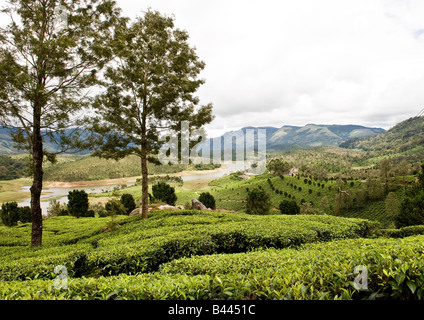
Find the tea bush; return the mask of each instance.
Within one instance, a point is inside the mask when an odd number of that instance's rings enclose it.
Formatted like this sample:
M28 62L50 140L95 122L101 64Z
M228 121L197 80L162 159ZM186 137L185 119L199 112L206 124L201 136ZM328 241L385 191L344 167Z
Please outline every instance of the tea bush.
M254 216L242 214L190 211L152 213L150 219L144 220L136 216L118 219L119 228L112 232L102 232L110 218L88 218L58 217L47 219L45 225L46 245L38 250L36 256L28 255L28 248L19 249L12 255L2 256L0 263L0 279L5 280L48 277L51 273L51 267L55 262L69 267L69 273L87 276L106 276L124 273L129 274L152 272L158 269L161 264L183 257L221 253L235 253L264 248L280 248L295 247L305 243L366 236L371 235L376 224L365 220L349 219L327 216L284 216L280 215ZM83 271L74 270L75 256L85 255ZM0 232L0 244L3 237ZM64 226L59 226L61 221Z
M0 299L166 299L170 300L205 299L226 299L231 300L262 299L330 300L353 299L390 299L411 300L424 298L424 255L424 236L415 236L402 239L351 239L320 243L307 244L298 249L272 249L229 255L224 254L186 258L171 262L163 266L159 272L135 275L127 275L93 278L69 278L68 289L54 289L52 280L43 279L3 282L0 288ZM366 266L368 273L368 290L359 290L354 287L355 274L354 270L357 265Z

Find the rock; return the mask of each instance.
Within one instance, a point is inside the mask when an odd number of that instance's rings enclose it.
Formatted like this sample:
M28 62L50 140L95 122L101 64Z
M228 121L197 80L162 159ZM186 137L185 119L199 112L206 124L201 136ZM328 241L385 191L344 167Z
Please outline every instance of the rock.
M148 207L148 212L155 210L175 210L173 211L181 210L177 207L165 204L151 204L153 205ZM141 207L133 210L129 215L130 216L132 216L137 215L142 213L142 209Z
M161 205L157 208L160 210L175 210L173 211L181 210L177 207L173 206L165 204L166 205Z
M132 211L131 212L129 215L129 216L133 216L139 214L140 214L142 213L142 209L141 208L137 208Z
M203 203L196 199L192 199L192 210L207 210L207 208Z

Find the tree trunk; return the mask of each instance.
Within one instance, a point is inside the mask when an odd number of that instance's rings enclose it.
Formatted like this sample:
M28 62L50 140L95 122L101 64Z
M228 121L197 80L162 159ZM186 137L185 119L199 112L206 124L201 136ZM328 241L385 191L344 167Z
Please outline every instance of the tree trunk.
M147 157L147 146L146 117L143 113L143 119L141 127L141 160L142 182L142 219L148 218L148 207L149 203L148 202L149 198L148 197L148 180Z
M31 218L32 224L31 243L31 247L37 247L42 245L42 220L41 197L43 177L43 170L42 166L43 160L43 145L40 126L41 118L41 108L34 107L33 138L32 136L33 143L32 147L33 165L33 183L30 189L31 195Z
M148 204L149 206L148 199L149 201L148 194L148 178L147 161L147 157L145 149L146 149L143 145L142 148L141 164L142 178L142 218L144 219L148 218Z

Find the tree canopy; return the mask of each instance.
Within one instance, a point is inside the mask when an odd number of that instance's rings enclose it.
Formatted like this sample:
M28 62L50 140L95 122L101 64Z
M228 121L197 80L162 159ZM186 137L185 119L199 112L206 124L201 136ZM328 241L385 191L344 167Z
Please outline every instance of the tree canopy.
M189 121L190 131L212 121L212 104L199 106L199 100L195 93L204 80L197 78L206 64L198 58L195 50L188 42L189 35L186 31L175 28L173 18L162 15L158 12L149 10L141 17L137 18L134 22L119 26L115 31L112 43L112 49L115 56L113 63L109 65L105 73L104 92L97 97L94 104L98 115L94 120L92 130L98 134L100 147L93 155L117 160L131 154L137 155L141 158L142 178L142 217L147 218L148 207L147 160L159 164L157 156L161 145L160 134L171 130L179 132L182 121Z

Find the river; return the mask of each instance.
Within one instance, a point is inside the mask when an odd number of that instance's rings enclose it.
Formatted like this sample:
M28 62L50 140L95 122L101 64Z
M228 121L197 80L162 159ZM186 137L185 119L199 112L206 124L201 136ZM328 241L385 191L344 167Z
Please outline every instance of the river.
M49 201L54 199L65 205L68 201L67 196L70 191L76 190L83 190L89 194L92 193L99 193L111 191L116 187L119 187L122 183L114 184L95 186L64 187L57 187L43 188L43 193L41 196L41 206L43 215L47 215L47 209L49 205ZM181 177L183 181L191 181L203 179L217 179L234 172L247 169L248 165L243 162L223 162L223 168L212 172L208 171L199 171L199 173L183 175ZM28 192L28 198L17 204L20 206L30 206L30 186L24 186L20 192ZM134 183L125 183L128 186L134 185Z

